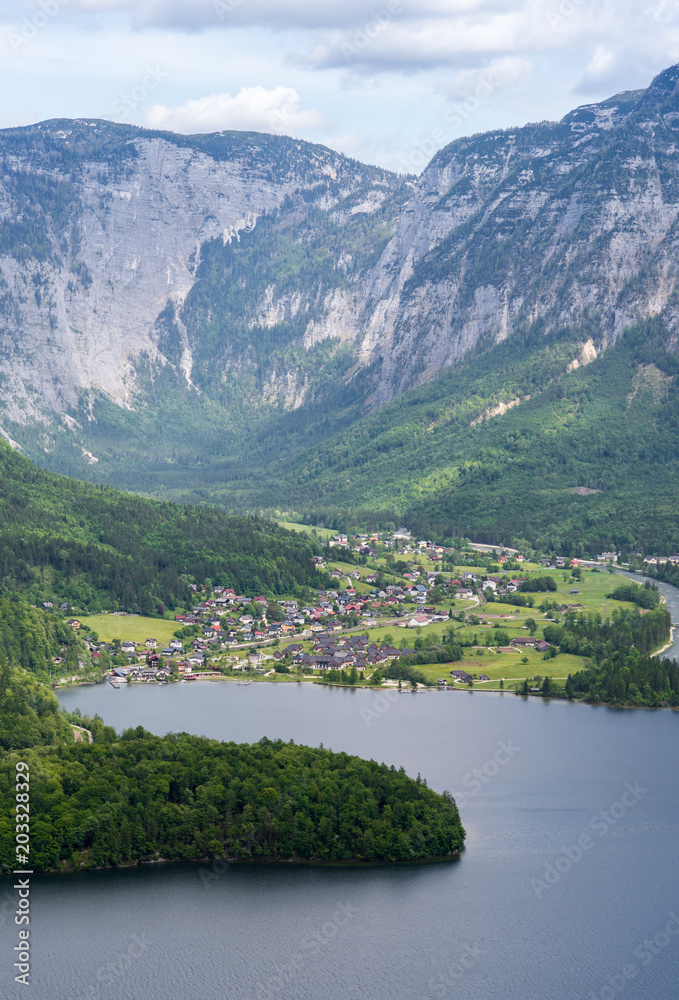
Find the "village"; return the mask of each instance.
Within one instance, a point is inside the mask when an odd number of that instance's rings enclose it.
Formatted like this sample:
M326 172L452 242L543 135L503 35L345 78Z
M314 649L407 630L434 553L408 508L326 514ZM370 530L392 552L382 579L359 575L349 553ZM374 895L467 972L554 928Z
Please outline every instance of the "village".
M491 689L524 675L527 667L555 655L544 629L566 612L605 607L605 570L611 571L618 553L603 553L597 561L543 559L511 549L470 543L455 549L413 539L405 528L386 536L330 534L324 538L326 553L314 559L338 587L307 594L308 600L241 595L229 587L191 584L196 603L169 618L155 619L115 612L104 615L67 618L67 624L81 635L91 657L91 667L115 686L125 683L163 683L230 678L249 684L254 680L337 680L357 684L397 684L407 673L393 664L422 660L425 650L446 640L462 647L462 662L424 664L419 675L440 689L481 684ZM520 593L527 576L548 570L563 571L558 594L549 594L533 612L534 597ZM584 573L588 574L590 598L579 600ZM561 655L562 672L581 664ZM57 683L74 683L85 679L74 675ZM141 626L148 627L148 636L138 634ZM401 639L396 629L408 630Z

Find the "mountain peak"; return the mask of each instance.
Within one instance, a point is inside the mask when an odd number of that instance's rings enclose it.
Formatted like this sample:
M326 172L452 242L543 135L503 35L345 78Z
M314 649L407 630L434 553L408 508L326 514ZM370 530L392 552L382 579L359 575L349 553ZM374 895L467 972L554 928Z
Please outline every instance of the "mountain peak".
M679 87L679 64L675 64L664 70L655 77L648 88L647 93L650 96L656 96L662 99L675 96Z

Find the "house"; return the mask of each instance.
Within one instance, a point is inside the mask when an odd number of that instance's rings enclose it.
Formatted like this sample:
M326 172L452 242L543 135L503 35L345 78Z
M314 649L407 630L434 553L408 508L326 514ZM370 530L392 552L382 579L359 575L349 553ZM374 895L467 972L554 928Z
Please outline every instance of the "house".
M177 651L181 650L183 645L180 639L175 638L170 641L169 645L172 650Z
M417 615L410 619L408 623L408 627L413 628L420 626L424 626L430 624L430 618L424 615Z
M471 682L472 680L471 676L466 672L462 670L453 670L450 672L453 677L462 682L467 683Z
M80 621L76 619L70 618L72 619L67 620L67 625L71 626L74 630L78 630L82 627Z
M121 648L122 652L134 652L136 647L135 643L131 641L122 641Z
M156 638L147 638L145 641L145 648L150 649L155 649L158 644Z
M488 681L490 680L489 676L485 674L481 674L479 677L479 680L484 681Z

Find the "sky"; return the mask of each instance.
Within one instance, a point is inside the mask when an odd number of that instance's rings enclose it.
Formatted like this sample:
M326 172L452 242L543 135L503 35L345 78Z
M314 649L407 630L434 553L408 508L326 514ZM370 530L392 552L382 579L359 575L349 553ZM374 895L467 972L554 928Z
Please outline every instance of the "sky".
M0 0L0 76L1 88L0 127L30 124L52 118L100 118L186 133L241 129L291 135L323 144L365 162L408 173L419 173L437 150L459 136L543 120L557 120L574 107L648 85L656 73L679 60L679 0L342 0L336 3L309 0Z

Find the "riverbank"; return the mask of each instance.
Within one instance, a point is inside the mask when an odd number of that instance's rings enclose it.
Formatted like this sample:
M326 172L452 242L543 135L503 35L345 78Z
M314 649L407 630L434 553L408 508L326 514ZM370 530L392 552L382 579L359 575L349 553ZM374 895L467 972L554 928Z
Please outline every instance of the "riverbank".
M661 648L650 655L655 656L660 656L665 652L673 647L674 643L674 627L670 627L670 641Z

